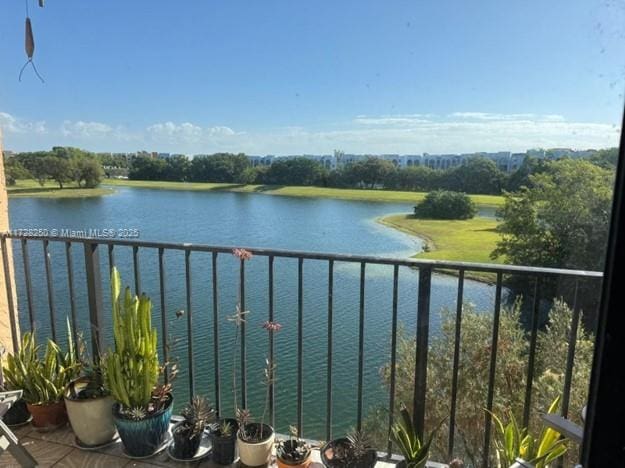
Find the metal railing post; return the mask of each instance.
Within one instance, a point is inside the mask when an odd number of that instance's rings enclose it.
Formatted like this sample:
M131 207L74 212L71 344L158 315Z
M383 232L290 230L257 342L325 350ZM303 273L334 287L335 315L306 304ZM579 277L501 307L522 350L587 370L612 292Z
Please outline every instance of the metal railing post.
M98 244L93 242L85 242L84 246L86 277L88 299L91 336L92 353L93 359L97 361L103 349L103 343L100 325L102 321L103 302L102 297L102 285L98 247Z
M419 271L419 280L417 313L415 379L413 406L413 423L418 437L423 440L424 429L426 394L427 388L427 362L429 331L430 306L432 267L422 267Z

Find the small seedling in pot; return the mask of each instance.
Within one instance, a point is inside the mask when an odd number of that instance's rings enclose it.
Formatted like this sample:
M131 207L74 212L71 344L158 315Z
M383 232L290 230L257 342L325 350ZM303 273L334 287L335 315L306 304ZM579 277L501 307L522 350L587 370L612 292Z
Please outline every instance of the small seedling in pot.
M289 439L279 441L276 448L276 454L279 466L307 466L310 462L310 456L311 450L309 445L304 440L299 438L297 428L291 425L289 428Z

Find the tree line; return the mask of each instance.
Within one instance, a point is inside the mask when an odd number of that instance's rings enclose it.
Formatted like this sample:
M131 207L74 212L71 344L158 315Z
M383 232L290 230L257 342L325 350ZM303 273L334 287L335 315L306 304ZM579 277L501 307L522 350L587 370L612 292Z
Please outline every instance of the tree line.
M101 163L97 157L92 153L77 148L67 147L53 147L51 151L43 151L19 153L4 159L5 177L7 185L15 185L18 179L35 179L42 187L49 180L56 182L62 190L67 183L75 183L78 187L87 188L93 188L99 185L104 175Z
M208 156L197 156L191 159L181 155L163 159L137 157L132 161L128 175L131 180L152 180L249 184L315 186L345 188L377 188L393 190L428 192L434 190L446 190L477 194L499 195L507 191L516 191L523 186L532 186L530 175L545 172L551 161L528 157L515 173L507 173L499 169L493 161L479 156L469 159L465 165L442 170L421 166L402 168L395 167L392 162L372 157L331 170L316 161L304 157L284 159L276 158L270 166L253 166L244 154L219 153ZM616 167L617 149L600 150L589 160L599 167Z

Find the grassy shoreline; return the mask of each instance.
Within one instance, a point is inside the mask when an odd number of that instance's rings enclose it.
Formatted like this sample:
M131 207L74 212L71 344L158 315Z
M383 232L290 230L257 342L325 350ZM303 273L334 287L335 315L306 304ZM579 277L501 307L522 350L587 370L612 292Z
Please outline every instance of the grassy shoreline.
M380 190L364 189L347 189L305 186L285 186L251 185L223 183L184 182L122 180L117 179L105 179L100 187L92 189L80 188L70 183L61 190L57 184L49 181L45 183L43 187L33 180L18 180L16 185L6 187L10 198L25 197L56 198L77 198L107 195L115 193L115 187L126 187L147 189L193 191L222 191L280 196L322 198L375 202L398 203L416 203L422 201L427 192L415 192ZM504 202L503 197L490 195L469 195L478 206L496 208L502 206Z
M167 190L206 191L226 191L244 193L254 193L270 195L301 197L311 197L378 202L417 203L425 197L426 192L412 192L362 189L348 189L302 186L286 186L250 185L222 183L184 182L150 181L143 181L112 179L106 179L102 184L112 186ZM503 206L504 200L502 196L482 195L469 195L478 206L493 207Z
M496 260L490 259L490 254L495 248L499 236L495 229L498 223L495 219L478 217L468 220L436 220L418 219L411 215L403 214L396 214L377 218L378 222L386 226L423 239L426 244L426 251L417 253L412 258L484 263L503 263L503 257ZM490 282L495 276L491 273L475 272L467 272L466 277L473 279Z
M61 190L57 184L49 181L42 186L37 182L33 180L18 180L14 186L7 186L7 191L9 198L81 198L94 197L108 195L115 193L114 189L102 187L90 188L85 188L77 187L76 184L68 184Z

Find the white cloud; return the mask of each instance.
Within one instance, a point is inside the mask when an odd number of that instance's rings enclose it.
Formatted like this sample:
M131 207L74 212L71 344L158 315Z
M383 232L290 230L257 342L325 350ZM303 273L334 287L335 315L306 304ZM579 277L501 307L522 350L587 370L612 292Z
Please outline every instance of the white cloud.
M253 153L292 154L303 153L330 153L335 147L354 153L389 153L418 154L423 152L436 153L456 153L482 151L498 151L505 150L522 152L533 147L547 147L599 148L617 145L620 129L616 124L567 121L562 116L530 114L497 114L472 112L468 113L456 113L452 116L431 116L427 119L392 116L370 117L358 116L350 124L314 131L301 128L286 128L268 133L250 135L238 141L240 150Z
M44 121L30 121L17 118L10 114L5 112L0 112L0 128L5 133L17 134L26 133L30 133L41 134L46 133L46 126Z
M169 121L162 123L157 123L149 126L146 130L147 134L155 141L165 141L170 143L191 144L206 142L219 138L232 136L237 133L230 128L225 126L217 126L204 128L189 122L179 124Z
M17 119L9 114L0 112L0 125L5 131L5 148L19 150L42 149L57 145L79 146L96 151L133 151L144 149L192 154L224 151L254 154L328 154L337 148L353 153L389 153L418 154L423 152L436 153L454 153L484 151L522 151L534 147L600 148L618 145L620 127L616 124L566 120L562 115L525 113L494 113L471 111L439 115L427 114L359 115L343 122L312 127L294 125L258 130L252 128L240 131L227 126L204 126L191 122L162 121L139 129L130 130L121 125L92 121L66 121L48 131L44 122L33 122Z
M63 136L68 137L91 138L95 137L96 138L106 136L110 136L114 131L113 127L112 127L107 124L99 122L71 121L67 120L62 123L61 132Z
M361 125L380 126L403 126L428 122L433 116L432 114L400 114L398 115L386 115L374 117L374 116L359 115L354 119L354 123Z
M497 120L517 120L540 121L563 121L565 120L563 116L555 114L537 114L529 113L507 114L497 113L475 112L455 112L449 115L453 118L472 120L486 120L490 121Z

